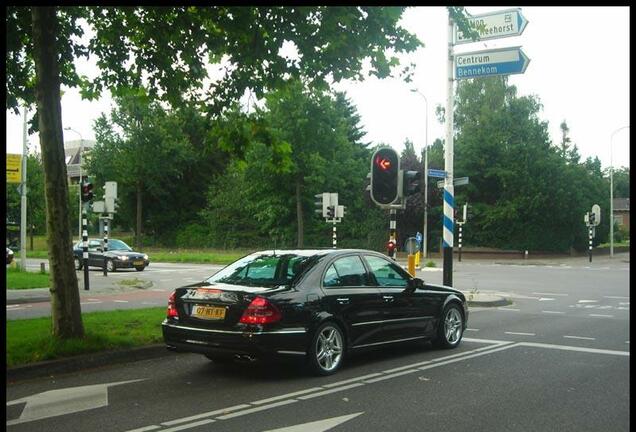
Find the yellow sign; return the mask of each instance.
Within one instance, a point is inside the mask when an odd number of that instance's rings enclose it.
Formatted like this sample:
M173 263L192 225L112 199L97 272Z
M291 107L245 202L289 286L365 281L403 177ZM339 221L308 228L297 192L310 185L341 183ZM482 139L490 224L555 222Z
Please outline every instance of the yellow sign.
M6 162L6 172L7 176L6 179L7 183L21 183L21 165L22 154L6 154L7 157Z

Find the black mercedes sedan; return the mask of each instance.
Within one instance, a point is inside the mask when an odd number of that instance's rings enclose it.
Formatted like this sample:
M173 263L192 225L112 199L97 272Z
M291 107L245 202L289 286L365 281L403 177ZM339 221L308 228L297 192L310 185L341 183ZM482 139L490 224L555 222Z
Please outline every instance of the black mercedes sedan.
M103 247L103 241L98 239L89 239L88 244L88 266L102 267L105 263L108 272L113 272L119 269L126 268L134 268L138 271L143 271L149 264L149 258L147 254L136 252L123 241L116 239L109 239L106 252ZM73 251L76 271L83 269L83 244L81 240L75 245Z
M310 368L319 375L330 375L339 369L348 354L365 348L385 346L400 342L427 340L442 348L458 347L467 324L468 312L466 300L462 293L449 287L424 283L421 279L412 277L396 262L377 252L365 250L326 249L322 250L275 250L256 252L234 262L204 281L176 289L169 297L166 319L162 323L163 338L169 350L200 353L219 364L237 359L246 360L281 358L297 358L305 360Z

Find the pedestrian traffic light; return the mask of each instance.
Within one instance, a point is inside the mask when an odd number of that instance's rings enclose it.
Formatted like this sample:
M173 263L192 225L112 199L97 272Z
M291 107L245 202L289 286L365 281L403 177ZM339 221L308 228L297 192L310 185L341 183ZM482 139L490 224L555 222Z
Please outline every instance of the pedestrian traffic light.
M90 202L93 198L94 195L92 189L93 191L93 185L91 182L87 181L82 184L81 189L82 198L82 202Z
M335 217L335 206L328 206L327 209L327 218L330 219L334 219Z
M387 250L387 254L390 256L392 256L396 247L396 244L394 240L389 240L386 245Z
M421 171L401 171L402 179L402 185L403 187L402 196L408 196L416 193L421 190L421 181L420 183L421 175Z
M398 188L399 166L399 158L397 152L391 148L382 148L374 152L371 161L371 198L377 204L382 206L394 203L398 198L399 193Z

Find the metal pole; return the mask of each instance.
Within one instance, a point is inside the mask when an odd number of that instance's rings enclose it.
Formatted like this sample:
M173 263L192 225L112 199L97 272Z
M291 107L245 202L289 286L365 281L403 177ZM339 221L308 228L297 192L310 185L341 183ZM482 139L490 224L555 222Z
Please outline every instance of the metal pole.
M336 219L332 220L333 225L332 234L332 243L334 250L337 246L337 241L336 224L335 220Z
M104 236L103 253L105 254L108 250L108 229L109 219L105 217L104 222ZM104 276L107 276L107 259L104 255L104 259L103 272Z
M458 223L458 230L459 228L458 237L458 246L459 248L458 261L461 262L462 252L462 225L464 224Z
M87 208L86 210L87 204L82 207L82 214L81 218L82 224L82 232L83 254L83 261L84 283L84 289L89 291L89 282L88 259L88 243L87 220Z
M83 141L83 137L81 133L75 130L70 127L67 127L63 130L68 130L78 134L80 137L80 145L78 157L79 171L79 180L78 184L79 190L79 195L78 199L79 209L78 219L79 225L78 229L79 231L79 239L82 235L82 207L83 209L81 197L82 187L82 161Z
M592 246L593 248L592 242L593 244L592 235L592 225L589 225L588 231L589 239L589 261L591 264L592 260Z
M453 22L449 14L448 28L447 89L447 96L445 117L446 119L445 170L447 174L444 185L443 249L443 285L452 286L452 269L454 234L454 198L453 175L453 93L454 89L453 74Z
M395 261L397 257L397 252L396 229L396 209L390 209L390 241L394 242L395 247L393 249L391 259L392 257Z
M27 109L25 104L23 115L23 151L21 163L22 164L21 185L21 213L20 236L20 268L26 272L26 240L27 218L27 157L28 153L27 138Z
M424 258L428 258L428 232L427 228L428 204L428 102L426 96L416 89L410 90L417 93L422 96L425 102L425 135L424 158L424 170L423 174L424 182L424 215L423 228L422 253Z
M610 258L614 257L613 241L614 243L614 228L613 205L613 173L612 148L612 144L613 136L618 132L623 129L630 128L629 124L628 126L624 126L616 130L611 134L610 143Z

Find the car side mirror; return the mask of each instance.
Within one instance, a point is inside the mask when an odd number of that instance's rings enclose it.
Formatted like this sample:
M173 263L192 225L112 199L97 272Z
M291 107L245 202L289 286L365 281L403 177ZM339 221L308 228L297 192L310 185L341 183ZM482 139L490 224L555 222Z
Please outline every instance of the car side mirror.
M424 281L419 278L415 277L410 279L409 278L407 285L407 289L409 292L413 292L417 289L421 289L424 288Z

